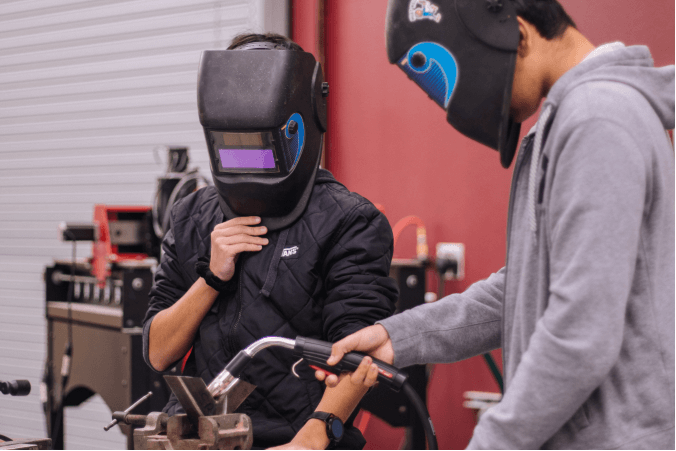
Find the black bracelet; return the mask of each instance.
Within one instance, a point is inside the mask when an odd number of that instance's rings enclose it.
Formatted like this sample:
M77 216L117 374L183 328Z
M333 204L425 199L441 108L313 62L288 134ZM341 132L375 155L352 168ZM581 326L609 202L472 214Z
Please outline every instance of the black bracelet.
M195 264L195 269L197 274L204 279L207 284L212 288L220 292L230 291L229 289L230 281L224 281L215 275L210 269L210 261L208 257L200 257Z

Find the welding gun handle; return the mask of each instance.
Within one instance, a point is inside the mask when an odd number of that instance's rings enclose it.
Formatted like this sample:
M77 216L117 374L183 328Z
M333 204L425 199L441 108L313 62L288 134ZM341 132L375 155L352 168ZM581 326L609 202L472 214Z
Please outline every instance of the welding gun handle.
M333 366L328 365L326 361L330 357L332 349L332 344L324 341L302 337L297 337L294 352L295 356L305 359L312 366L318 367L331 373L339 374L343 372L354 372L366 355L358 352L351 352L344 355L340 362ZM380 360L372 358L374 363L378 366L378 381L385 384L391 389L395 391L399 391L406 381L408 376L399 369Z

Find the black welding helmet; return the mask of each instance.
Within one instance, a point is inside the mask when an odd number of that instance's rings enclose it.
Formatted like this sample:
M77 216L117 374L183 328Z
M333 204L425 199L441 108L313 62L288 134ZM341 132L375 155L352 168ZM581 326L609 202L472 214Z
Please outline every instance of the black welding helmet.
M311 194L320 160L323 136L326 126L326 97L329 87L324 83L321 67L312 54L301 51L281 49L275 43L262 42L248 44L233 50L203 51L199 68L197 93L199 118L205 133L214 183L226 219L243 216L260 216L263 224L271 231L285 228L302 215Z
M519 32L513 0L389 0L386 25L386 42L389 61L401 69L441 107L447 111L447 121L457 130L468 137L498 151L503 168L509 167L517 148L520 125L512 121L509 114Z

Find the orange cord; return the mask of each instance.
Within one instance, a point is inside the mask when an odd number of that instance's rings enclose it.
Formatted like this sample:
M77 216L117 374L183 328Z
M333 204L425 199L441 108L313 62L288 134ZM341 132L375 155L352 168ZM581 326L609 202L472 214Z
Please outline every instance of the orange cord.
M414 225L416 226L416 257L420 260L428 260L429 252L426 236L426 228L422 220L416 216L408 216L403 218L393 227L394 242L394 246L396 250L396 244L400 235L407 226Z

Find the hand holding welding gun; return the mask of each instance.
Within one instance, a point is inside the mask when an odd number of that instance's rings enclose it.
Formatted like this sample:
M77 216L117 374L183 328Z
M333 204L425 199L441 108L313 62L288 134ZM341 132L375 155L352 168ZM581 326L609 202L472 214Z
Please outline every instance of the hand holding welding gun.
M378 368L370 357L366 356L351 376L344 374L339 376L333 375L337 381L335 385L327 388L324 396L317 407L316 411L332 413L344 422L348 419L370 386L375 384L378 373ZM326 432L326 425L322 420L311 419L303 426L290 443L270 449L324 449L330 444ZM317 373L325 373L319 369ZM336 387L340 381L340 387Z
M173 305L157 313L152 320L149 333L149 361L156 370L163 371L184 356L190 348L200 324L220 292L200 277L184 295ZM214 276L220 279L220 283L229 281L233 277L238 256L243 252L259 252L269 239L261 237L267 232L267 227L256 225L260 223L260 217L238 217L217 225L211 233L211 252L209 267Z
M380 325L374 325L363 329L333 344L331 355L327 361L328 365L335 365L342 359L345 354L351 351L357 351L366 353L388 364L393 364L394 358L393 346L386 329ZM350 375L353 384L362 384L369 387L375 383L378 374L378 370L376 364L371 364L367 373L360 371L361 367ZM315 375L318 380L326 382L327 386L332 387L336 386L339 381L338 376L318 370Z

